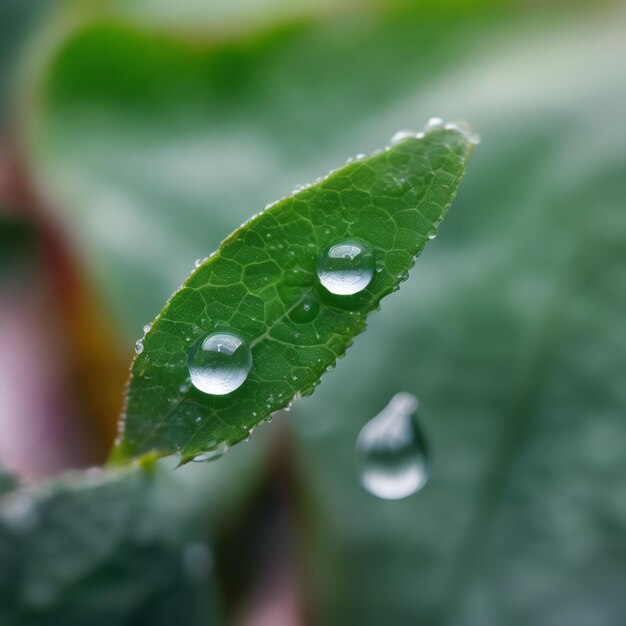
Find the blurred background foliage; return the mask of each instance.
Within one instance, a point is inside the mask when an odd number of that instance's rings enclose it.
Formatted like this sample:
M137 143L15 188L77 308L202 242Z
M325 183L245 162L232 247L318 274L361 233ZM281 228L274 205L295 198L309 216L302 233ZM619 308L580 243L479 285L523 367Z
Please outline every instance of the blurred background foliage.
M67 469L102 462L112 441L134 340L192 268L250 214L355 155L381 147L399 127L420 127L431 115L471 121L482 137L456 201L439 233L404 284L315 393L216 463L173 470L166 462L150 476L155 494L142 510L162 539L146 538L138 521L126 524L133 538L110 540L87 569L68 564L58 555L82 554L72 525L57 524L51 540L22 551L11 535L0 534L1 568L32 559L60 583L29 610L30 595L7 593L23 605L18 623L161 623L150 599L171 591L171 605L161 616L211 592L211 609L181 616L207 624L219 606L225 623L357 625L617 625L626 622L626 385L626 150L625 104L626 8L622 3L408 2L154 1L43 2L7 0L1 10L0 264L0 461L33 483ZM400 389L418 395L433 454L431 481L420 495L398 502L378 501L362 491L355 476L354 442L359 429ZM213 544L213 568L191 591L180 582L177 559L194 540ZM72 510L54 489L41 497L41 505L84 520L83 535L99 541L97 497ZM125 553L137 569L126 576L110 564ZM129 503L137 498L120 488L114 501ZM46 536L45 514L31 536ZM152 584L155 567L172 574ZM58 553L36 546L67 546Z

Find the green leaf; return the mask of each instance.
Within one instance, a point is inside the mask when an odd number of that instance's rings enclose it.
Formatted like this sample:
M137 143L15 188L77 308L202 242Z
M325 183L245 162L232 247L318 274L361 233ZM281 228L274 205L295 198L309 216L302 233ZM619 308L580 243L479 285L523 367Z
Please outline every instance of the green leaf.
M279 202L253 218L225 240L220 249L191 274L138 343L140 350L132 367L121 440L114 456L119 459L153 451L162 454L178 452L183 463L225 444L230 445L248 437L251 429L300 395L310 395L323 373L334 366L364 327L367 315L378 308L382 298L398 288L428 239L436 236L437 228L455 194L471 151L473 138L454 125L442 126L403 140L373 156L360 159L335 172L322 181ZM241 387L226 395L205 394L189 382L188 353L211 332L233 332L251 348L253 367ZM376 266L372 280L365 289L353 295L334 295L321 285L317 273L318 261L330 245L354 240L363 242L373 253ZM312 315L302 315L302 306L312 307Z
M91 472L64 476L63 480L28 491L15 491L0 497L0 618L3 625L62 626L73 624L103 625L141 623L168 626L179 621L199 626L215 623L215 602L213 596L209 549L200 541L182 537L180 523L155 498L160 488L160 471L138 468L104 474Z

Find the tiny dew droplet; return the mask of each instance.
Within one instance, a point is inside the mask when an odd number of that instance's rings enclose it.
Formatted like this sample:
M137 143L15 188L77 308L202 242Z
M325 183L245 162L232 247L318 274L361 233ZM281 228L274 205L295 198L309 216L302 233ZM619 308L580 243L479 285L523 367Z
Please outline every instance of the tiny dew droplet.
M144 333L148 333L151 329L151 325L152 324L148 323L143 326L143 331Z
M366 490L379 498L392 500L404 498L417 492L426 484L428 476L427 454L425 440L416 420L417 400L413 395L406 393L397 393L383 411L366 423L359 434L356 446L360 461L360 480Z
M414 138L416 137L416 132L409 129L403 129L396 132L392 137L390 141L391 145L395 145L398 143L407 139Z
M218 332L209 335L190 350L188 360L188 368L193 385L202 392L213 395L225 395L239 388L246 379L252 365L252 357L249 345L234 333Z
M300 302L294 306L289 315L290 319L294 322L300 324L311 322L316 318L319 312L320 306L318 299L314 294L305 295Z
M207 451L201 453L193 458L193 462L210 462L216 460L220 458L228 451L229 447L226 443L222 443Z
M432 130L444 128L444 123L442 118L438 117L431 117L426 124L423 131L428 132Z
M359 292L366 288L373 276L375 264L374 255L370 249L364 244L355 240L330 245L320 256L318 260L317 271L320 282L330 292L337 295L351 295Z
M202 263L202 259L199 258L195 260L194 265L197 269Z
M135 346L135 351L138 355L142 353L144 348L144 345L142 340L140 339L136 341Z

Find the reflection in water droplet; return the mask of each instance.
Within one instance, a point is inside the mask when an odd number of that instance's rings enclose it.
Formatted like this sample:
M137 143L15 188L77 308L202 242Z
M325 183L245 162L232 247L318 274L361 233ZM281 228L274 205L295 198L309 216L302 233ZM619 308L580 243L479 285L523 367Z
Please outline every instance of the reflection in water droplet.
M222 395L230 393L240 387L246 379L252 365L252 355L249 347L241 338L231 333L219 332L210 335L190 350L188 361L188 367L193 385L202 392L214 395Z
M319 312L320 306L318 299L314 294L309 294L302 299L290 312L289 316L292 321L299 324L307 323L313 321L317 316Z
M337 295L352 295L365 289L372 279L375 264L374 255L363 243L355 241L347 241L331 246L321 254L318 260L317 272L322 285L330 292Z
M426 484L428 473L425 441L415 419L417 400L413 395L406 393L397 393L382 412L369 421L362 429L358 437L356 446L361 462L360 476L361 482L365 489L379 498L392 500L404 498L418 491Z

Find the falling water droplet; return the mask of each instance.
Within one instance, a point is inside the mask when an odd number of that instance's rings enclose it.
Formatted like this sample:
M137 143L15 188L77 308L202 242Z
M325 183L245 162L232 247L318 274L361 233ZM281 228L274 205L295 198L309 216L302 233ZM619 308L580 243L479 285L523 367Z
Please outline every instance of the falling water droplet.
M307 323L313 321L317 316L319 312L320 306L318 299L314 294L307 294L291 311L289 316L292 321L299 324Z
M361 464L360 476L361 482L365 489L379 498L392 500L404 498L420 490L426 483L428 476L427 458L425 441L416 421L415 414L418 405L417 400L413 395L406 393L398 393L391 400L384 410L366 424L359 434L356 445Z
M210 335L193 347L189 354L188 365L192 383L196 388L205 393L215 395L222 395L230 393L240 387L246 379L252 365L252 357L250 349L246 342L233 333L219 332Z
M318 259L317 272L322 285L330 292L337 295L351 295L362 291L370 282L374 272L375 262L374 255L365 244L357 241L346 241L331 246L322 253Z

